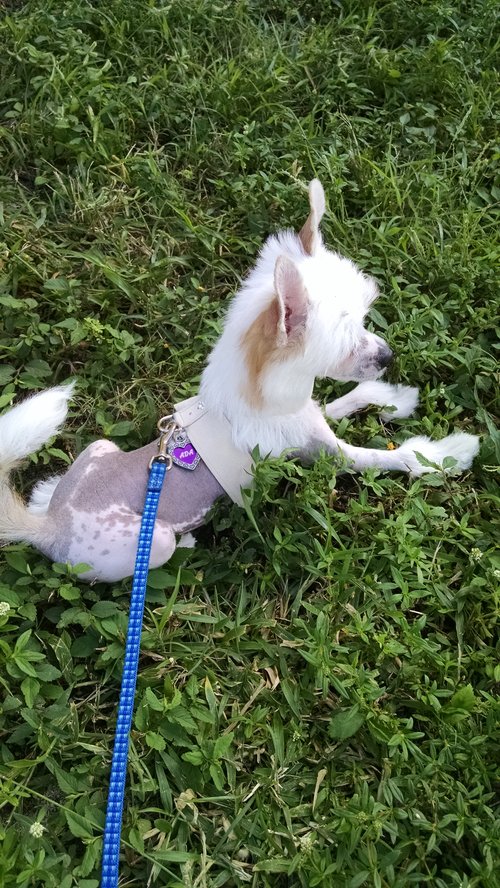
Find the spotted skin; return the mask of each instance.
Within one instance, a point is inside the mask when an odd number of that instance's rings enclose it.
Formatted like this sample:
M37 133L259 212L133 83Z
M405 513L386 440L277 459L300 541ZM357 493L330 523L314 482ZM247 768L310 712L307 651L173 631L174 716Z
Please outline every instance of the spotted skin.
M57 484L47 509L47 519L53 531L43 547L44 554L56 561L90 565L90 569L82 574L82 578L90 580L115 581L131 574L133 569L150 461L157 451L156 442L132 452L123 452L110 441L98 440L85 449ZM174 465L167 474L160 498L150 563L151 567L158 567L170 558L176 546L175 534L186 533L200 526L215 500L223 494L223 490L204 463L200 463L193 472Z

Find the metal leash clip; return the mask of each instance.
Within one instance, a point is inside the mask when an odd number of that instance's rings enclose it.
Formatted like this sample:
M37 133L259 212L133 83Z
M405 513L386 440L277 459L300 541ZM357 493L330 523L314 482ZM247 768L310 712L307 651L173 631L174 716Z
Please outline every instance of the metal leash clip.
M149 468L151 468L154 462L159 462L166 463L166 471L171 470L173 462L171 455L168 452L168 444L174 432L177 427L177 423L173 420L172 415L168 415L161 418L157 424L157 427L161 434L158 444L158 453L150 459Z

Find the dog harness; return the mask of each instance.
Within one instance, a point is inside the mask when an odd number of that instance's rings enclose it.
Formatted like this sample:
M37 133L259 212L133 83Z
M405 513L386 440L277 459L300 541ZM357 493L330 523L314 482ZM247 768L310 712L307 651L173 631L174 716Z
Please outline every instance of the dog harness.
M187 438L220 485L236 504L243 506L241 488L251 487L253 477L252 470L253 461L250 454L236 448L233 442L230 422L223 416L215 415L205 404L199 396L195 396L175 405L174 420L179 428L187 433ZM196 459L196 454L190 454L184 462L187 468L196 467L192 464ZM169 450L175 461L175 449ZM190 464L186 464L189 459Z

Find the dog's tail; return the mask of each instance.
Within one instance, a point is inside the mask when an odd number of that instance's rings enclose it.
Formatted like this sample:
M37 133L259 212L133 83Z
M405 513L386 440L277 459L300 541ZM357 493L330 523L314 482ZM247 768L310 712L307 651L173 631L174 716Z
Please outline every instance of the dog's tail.
M10 488L9 479L10 473L25 457L35 452L52 437L56 435L65 419L74 384L62 385L31 396L0 417L0 542L16 542L25 541L41 546L46 533L46 516L30 512L21 498Z

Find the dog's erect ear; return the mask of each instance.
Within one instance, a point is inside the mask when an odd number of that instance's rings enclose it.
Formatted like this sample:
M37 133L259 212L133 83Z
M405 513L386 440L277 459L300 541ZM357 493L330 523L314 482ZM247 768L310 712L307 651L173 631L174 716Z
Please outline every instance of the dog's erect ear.
M319 229L319 225L324 214L325 210L325 196L323 187L318 179L313 179L309 185L309 192L310 214L305 224L299 233L299 238L306 253L311 256L315 253L318 246L321 242L321 235Z
M291 259L281 255L277 260L275 267L274 280L279 310L278 325L278 341L281 346L290 342L297 341L305 330L309 304L306 290L299 271Z
M372 278L368 276L365 276L366 282L366 289L364 295L364 301L366 309L369 309L374 302L378 299L379 295L379 288L377 282Z

